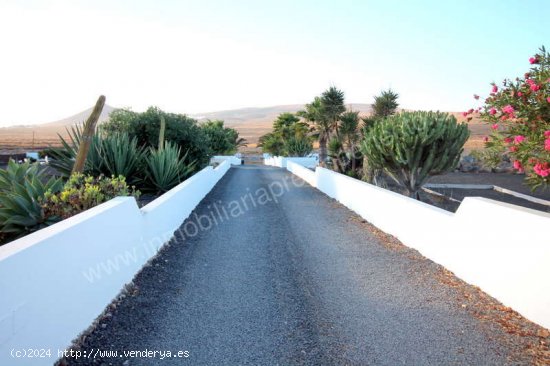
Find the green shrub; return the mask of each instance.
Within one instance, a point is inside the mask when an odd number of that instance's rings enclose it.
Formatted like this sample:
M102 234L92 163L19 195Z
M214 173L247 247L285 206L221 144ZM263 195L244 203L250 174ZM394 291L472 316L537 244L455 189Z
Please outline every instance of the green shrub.
M306 136L289 136L284 142L284 150L287 156L293 156L302 157L306 156L312 152L313 146L310 138Z
M123 176L108 178L101 175L98 177L88 176L78 173L72 175L60 192L49 191L45 193L42 205L45 216L56 221L70 217L118 196L133 196L138 198L141 193L133 188L128 186Z
M402 113L388 117L373 126L362 142L362 151L374 169L382 169L399 184L405 188L411 197L418 198L418 191L429 176L445 173L451 171L457 167L464 144L469 136L468 126L464 123L458 124L455 117L446 113L434 112L402 112Z
M149 148L149 153L146 159L146 175L143 184L144 191L153 192L159 194L167 191L186 179L194 170L196 162L187 162L187 153L180 157L181 153L180 148L173 144L166 142L164 148L160 149Z
M0 240L6 241L11 240L37 230L56 221L44 214L41 205L41 201L47 191L56 192L60 190L62 186L61 180L52 178L46 180L43 173L39 168L39 165L27 163L17 164L11 159L6 170L0 168Z
M127 133L130 138L136 138L138 146L145 148L151 147L157 149L159 140L161 115L165 119L166 127L164 132L166 141L169 141L185 149L187 153L187 158L192 161L196 161L195 169L200 169L208 164L211 152L207 135L199 126L198 122L194 119L182 114L167 113L155 107L149 107L145 112L141 113L120 109L114 111L109 115L109 120L100 126L100 132L104 135L110 135L116 133Z

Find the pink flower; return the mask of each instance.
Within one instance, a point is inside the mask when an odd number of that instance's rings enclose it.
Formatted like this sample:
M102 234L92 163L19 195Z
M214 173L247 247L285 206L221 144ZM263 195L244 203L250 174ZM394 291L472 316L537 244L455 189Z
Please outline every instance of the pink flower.
M514 113L515 110L514 109L511 105L508 105L503 108L502 107L503 112L510 114Z
M483 139L484 142L488 142L489 140L489 139L486 135Z
M548 130L544 132L544 137L549 138L550 136L550 130Z
M536 84L534 84L534 83L530 85L530 89L533 91L537 91L540 90L540 86Z
M545 150L550 151L550 138L549 138L545 140Z
M491 128L494 130L497 130L499 126L499 125L495 123L496 124L492 124Z
M531 64L537 64L539 62L538 58L534 57L533 57L529 58L530 65Z
M474 99L478 100L480 97L479 95L475 94L474 95Z
M496 93L498 91L498 87L495 85L493 85L492 89L492 93Z
M515 144L519 144L526 140L525 136L521 135L518 135L514 137L514 142Z
M528 85L532 85L536 82L534 80L530 79L526 79L526 81L525 79L526 83L530 84Z
M509 144L510 143L514 142L513 141L513 139L509 137L508 137L504 139L504 142Z
M550 97L549 97L546 99L549 104L550 102Z
M509 149L510 152L515 152L517 151L517 147L515 146L511 146Z
M523 94L520 90L517 94L518 97L521 97Z
M548 177L546 176L550 175L550 168L548 163L539 163L535 165L534 165L533 169L537 175L541 176L542 177Z
M468 114L467 112L462 112L462 114L465 118Z
M495 115L497 112L497 110L493 107L489 110L489 114L491 115Z
M515 169L519 171L523 171L523 167L520 161L518 160L514 160L513 165L514 169Z

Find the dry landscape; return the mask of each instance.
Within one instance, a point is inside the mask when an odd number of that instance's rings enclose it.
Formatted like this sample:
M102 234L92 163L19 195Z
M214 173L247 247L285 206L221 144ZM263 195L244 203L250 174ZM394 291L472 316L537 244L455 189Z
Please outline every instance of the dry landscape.
M57 134L66 135L66 128L72 125L84 121L91 111L90 109L59 121L27 126L16 126L0 128L0 154L23 152L31 150L39 150L51 146L59 146L59 138ZM243 149L243 152L258 152L256 145L260 136L270 131L273 122L280 113L287 112L294 112L303 109L303 105L284 105L260 108L247 108L190 115L200 121L208 119L214 120L219 119L224 120L226 125L236 129L249 143L248 147ZM483 137L489 133L489 127L479 120L474 119L469 124L471 132L471 136L465 147L466 152L483 146ZM370 104L350 104L348 106L366 116L370 111ZM107 120L109 114L116 108L106 105L100 118L100 122ZM464 120L460 112L452 113L460 120Z

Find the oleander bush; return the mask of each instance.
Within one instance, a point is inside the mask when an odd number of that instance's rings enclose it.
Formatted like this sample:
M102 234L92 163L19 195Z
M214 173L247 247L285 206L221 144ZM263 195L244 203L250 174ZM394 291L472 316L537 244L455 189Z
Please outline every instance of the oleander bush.
M529 59L531 66L530 70L521 77L513 79L505 79L499 87L493 82L491 91L484 104L476 109L471 109L463 114L470 119L477 114L487 123L491 125L493 131L490 137L486 137L486 148L508 154L513 162L514 168L519 172L526 174L526 183L534 189L541 187L548 187L550 183L550 55L542 46L540 51ZM474 99L479 99L479 95L474 95Z

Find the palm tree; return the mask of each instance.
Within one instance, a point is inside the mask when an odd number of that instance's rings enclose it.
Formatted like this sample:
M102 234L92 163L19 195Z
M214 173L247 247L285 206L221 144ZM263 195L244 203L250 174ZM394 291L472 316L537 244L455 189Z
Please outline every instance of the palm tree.
M316 135L318 136L320 152L319 157L320 166L324 166L327 158L327 142L329 138L331 130L331 125L324 111L324 106L321 97L315 97L313 102L305 105L305 110L300 111L296 114L303 118L310 123L311 123Z
M394 114L396 111L399 105L397 102L399 95L390 89L386 91L382 91L380 95L374 97L374 102L372 105L373 113L372 117L377 118L384 118Z
M344 103L344 92L338 89L334 86L331 87L321 94L321 101L323 105L323 111L329 123L331 128L335 133L339 140L339 132L338 123L340 119L341 114L345 112L346 109Z
M356 169L356 146L358 142L359 138L359 131L358 133L360 119L359 118L359 112L347 111L341 115L340 121L341 119L340 131L343 141L346 143L349 150L349 154L351 161L351 168L354 173Z

